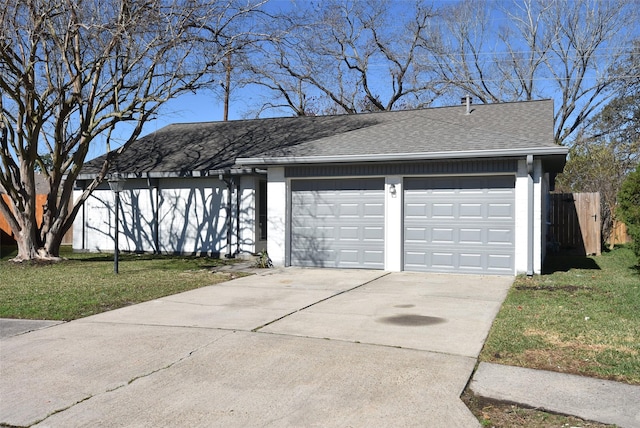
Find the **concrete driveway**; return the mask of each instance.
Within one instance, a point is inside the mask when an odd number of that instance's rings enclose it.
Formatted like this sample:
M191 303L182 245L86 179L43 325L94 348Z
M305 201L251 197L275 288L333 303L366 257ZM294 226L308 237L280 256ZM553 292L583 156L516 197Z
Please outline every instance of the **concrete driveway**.
M223 426L227 427L336 426L346 427L399 426L480 426L459 399L492 322L514 278L510 277L466 276L372 271L286 268L255 275L0 340L0 424L16 426Z

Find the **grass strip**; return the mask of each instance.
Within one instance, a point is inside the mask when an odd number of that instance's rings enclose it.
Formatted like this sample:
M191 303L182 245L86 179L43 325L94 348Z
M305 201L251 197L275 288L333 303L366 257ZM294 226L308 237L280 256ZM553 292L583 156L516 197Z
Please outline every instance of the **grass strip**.
M482 361L589 376L640 385L640 274L635 257L630 248L621 247L596 257L551 256L547 274L529 278L521 276L516 279L493 325L480 357Z
M6 256L0 263L0 317L5 318L62 320L67 321L197 288L216 284L243 275L239 273L215 272L216 268L231 261L202 257L161 256L121 254L118 275L113 274L113 255L75 254L68 252L64 261L56 263L27 263L17 264L8 261Z

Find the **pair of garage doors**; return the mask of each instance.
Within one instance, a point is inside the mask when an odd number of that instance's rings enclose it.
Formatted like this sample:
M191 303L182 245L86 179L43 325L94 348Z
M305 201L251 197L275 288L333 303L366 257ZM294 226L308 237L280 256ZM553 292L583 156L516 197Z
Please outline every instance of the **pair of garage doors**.
M387 225L395 230L388 233L403 233L402 257L404 270L413 271L467 273L514 274L515 201L514 176L468 177L425 177L405 178L404 185L402 225ZM291 264L299 266L384 269L385 253L385 203L384 178L293 180L291 184Z

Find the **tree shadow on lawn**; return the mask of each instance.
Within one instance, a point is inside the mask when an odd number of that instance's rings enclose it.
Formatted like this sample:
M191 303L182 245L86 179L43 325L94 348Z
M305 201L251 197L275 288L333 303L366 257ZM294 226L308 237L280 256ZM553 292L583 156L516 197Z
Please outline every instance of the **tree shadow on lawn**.
M602 268L591 258L585 256L557 253L555 254L548 254L545 260L542 273L545 274L550 274L561 271L566 272L572 269L599 270Z

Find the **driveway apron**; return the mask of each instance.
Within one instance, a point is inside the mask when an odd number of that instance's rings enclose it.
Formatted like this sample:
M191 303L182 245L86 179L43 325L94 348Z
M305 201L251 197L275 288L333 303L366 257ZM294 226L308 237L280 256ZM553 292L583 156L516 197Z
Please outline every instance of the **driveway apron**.
M492 321L514 278L396 273L376 271L286 268L276 270L140 304L0 340L0 424L15 426L260 426L269 427L292 426L478 426L478 422L459 399Z

